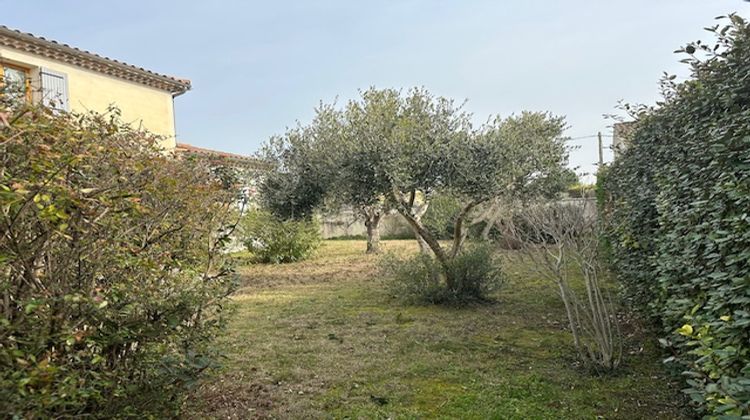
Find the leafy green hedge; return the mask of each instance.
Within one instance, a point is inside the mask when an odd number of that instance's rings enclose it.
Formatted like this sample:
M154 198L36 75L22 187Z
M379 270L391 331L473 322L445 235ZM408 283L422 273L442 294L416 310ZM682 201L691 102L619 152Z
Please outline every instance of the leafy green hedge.
M171 158L157 148L159 139L119 123L116 111L108 115L55 115L44 109L23 106L7 114L9 124L0 123L0 332L0 418L171 417L179 408L182 395L198 374L212 363L214 350L209 342L223 323L225 299L233 286L221 252L234 197L209 175L209 168Z
M654 109L637 108L637 123L628 147L609 169L599 199L606 218L610 223L608 239L616 272L631 303L646 310L665 327L665 335L661 342L672 349L674 356L666 360L682 369L689 387L686 391L700 409L711 415L742 416L750 413L750 28L743 19L733 14L727 27L713 29L719 39L716 47L698 43L689 45L683 50L692 69L692 78L677 85L670 76L663 81L665 100Z

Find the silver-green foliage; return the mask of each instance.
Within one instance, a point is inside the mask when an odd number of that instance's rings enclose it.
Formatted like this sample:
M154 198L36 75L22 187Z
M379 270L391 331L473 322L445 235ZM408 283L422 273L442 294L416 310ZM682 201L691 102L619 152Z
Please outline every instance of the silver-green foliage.
M449 288L454 286L449 262L460 254L467 236L466 221L477 208L499 197L509 200L547 194L559 184L567 162L567 149L562 133L565 127L563 119L543 112L526 112L506 118L494 117L477 129L472 124L471 115L453 100L433 95L424 89L417 88L406 91L370 88L341 108L333 104L320 106L312 123L292 130L269 144L268 153L278 163L278 169L265 184L266 197L272 197L268 206L275 214L287 217L308 213L310 209L325 203L349 205L362 212L368 227L376 227L381 215L393 208L407 220L425 252L431 253L441 267ZM436 193L455 198L455 213L450 217L452 246L447 247L437 239L445 233L431 231L421 219ZM293 211L278 211L285 208Z
M466 238L465 220L476 207L500 196L514 197L540 193L562 172L567 161L567 150L561 134L564 127L563 119L544 113L525 112L505 119L497 117L477 129L472 126L471 115L452 100L435 96L423 89L413 89L406 92L390 89L377 90L373 88L363 92L360 99L350 101L345 108L342 120L345 128L340 132L349 136L349 153L364 157L361 161L377 180L377 192L406 219L443 268L443 273L449 285L453 282L449 262L460 253ZM422 206L416 206L417 201L429 203L432 196L438 193L446 194L457 199L461 206L453 218L453 245L447 249L421 220Z
M442 275L444 268L429 255L421 254L408 258L401 258L391 254L385 255L380 262L380 270L390 295L404 303L413 304L437 304L460 305L484 301L493 292L497 290L505 283L506 277L502 270L502 266L492 247L487 244L475 244L466 248L450 262L449 269L455 281L449 286Z

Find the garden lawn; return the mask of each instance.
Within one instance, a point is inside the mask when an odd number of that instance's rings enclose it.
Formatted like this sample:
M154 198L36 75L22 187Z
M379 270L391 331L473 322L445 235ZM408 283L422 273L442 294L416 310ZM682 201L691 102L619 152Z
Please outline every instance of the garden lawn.
M389 298L377 273L377 256L364 255L365 241L327 241L310 261L284 265L245 265L240 268L241 287L234 297L237 307L226 335L217 343L227 355L222 367L211 373L189 398L185 408L187 418L474 418L478 419L581 418L661 419L689 417L690 412L683 409L685 399L663 369L656 341L631 320L625 327L628 342L625 365L617 376L593 377L577 365L571 339L564 326L564 313L553 287L517 266L505 266L511 280L495 297L497 302L463 309L429 306L403 306ZM414 253L417 249L415 241L384 241L386 252Z

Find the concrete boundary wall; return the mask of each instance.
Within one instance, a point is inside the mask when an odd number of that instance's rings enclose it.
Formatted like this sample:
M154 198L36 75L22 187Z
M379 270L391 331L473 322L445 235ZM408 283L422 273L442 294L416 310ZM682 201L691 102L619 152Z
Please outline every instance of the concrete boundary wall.
M336 214L320 215L321 232L324 239L337 238L351 236L366 236L366 227L361 219L357 217L352 210L344 210ZM414 236L407 223L400 214L393 213L384 216L380 223L380 233L382 237L409 237Z

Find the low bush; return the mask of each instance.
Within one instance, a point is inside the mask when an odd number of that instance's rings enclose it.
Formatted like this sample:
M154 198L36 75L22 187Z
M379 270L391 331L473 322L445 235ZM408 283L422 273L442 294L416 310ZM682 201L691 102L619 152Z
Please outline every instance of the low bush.
M313 220L282 220L265 211L255 210L246 215L241 224L241 232L245 246L253 254L255 261L263 263L287 263L299 261L306 259L317 249L321 242L321 238L319 225Z
M499 289L504 283L506 279L499 260L494 254L493 248L487 244L474 244L461 252L451 261L449 269L455 282L454 287L446 287L446 301L459 303L465 301L479 301L486 300L491 293Z
M390 295L406 304L439 304L458 305L486 301L491 293L499 289L506 282L499 259L494 255L493 248L486 244L475 244L468 247L452 260L449 268L454 280L453 287L449 287L445 280L445 269L429 255L422 254L409 258L402 258L388 253L380 260L380 271Z
M54 115L47 110L23 107L9 114L9 124L0 124L0 313L0 418L126 417L172 417L180 405L182 394L215 357L210 341L224 323L226 298L234 285L221 251L225 242L231 197L202 165L172 159L157 147L159 139L121 124L115 111L105 115Z
M440 280L440 268L429 255L419 254L410 258L404 258L388 252L380 258L379 265L379 270L385 282L389 295L404 303L411 304L434 304L440 302L444 288Z

